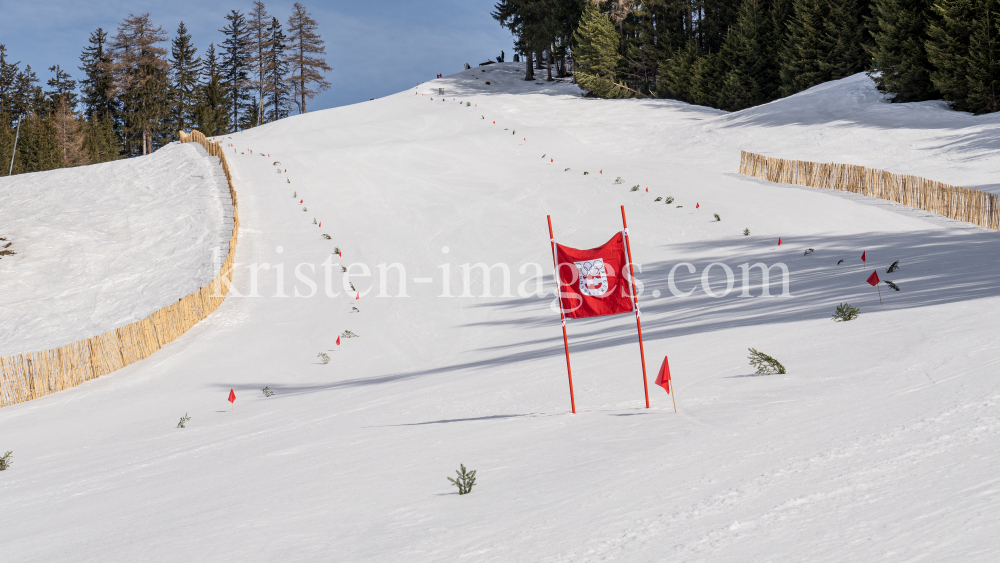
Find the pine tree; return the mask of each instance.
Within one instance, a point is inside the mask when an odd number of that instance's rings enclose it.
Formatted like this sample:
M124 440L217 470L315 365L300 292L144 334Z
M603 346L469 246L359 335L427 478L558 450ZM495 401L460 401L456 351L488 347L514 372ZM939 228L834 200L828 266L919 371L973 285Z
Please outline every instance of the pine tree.
M1000 111L1000 3L996 0L980 0L970 39L968 71L968 108L975 113L980 114Z
M934 86L954 110L968 110L969 72L968 68L970 42L975 12L980 0L942 0L934 5L937 21L932 22L928 29L929 38L925 45L929 61L934 66L929 76Z
M289 89L285 78L289 73L289 66L284 54L286 41L281 25L277 18L272 18L270 29L269 49L266 55L266 97L265 101L266 109L264 119L272 122L288 116L289 101Z
M0 177L8 175L15 136L15 131L9 126L11 119L5 112L0 110Z
M56 132L51 119L46 119L38 113L33 113L23 118L18 141L14 169L14 174L36 172L57 169L63 167L62 152L58 144Z
M892 102L910 102L934 99L940 97L930 78L931 66L926 50L929 28L934 19L931 10L932 0L874 0L872 7L874 45L870 49L878 69L870 74L880 91L892 94Z
M65 100L70 109L71 113L75 112L78 101L76 91L77 81L73 80L69 74L61 69L60 65L55 65L49 68L49 71L54 73L54 77L47 81L47 85L52 89L44 93L49 99L51 106L51 111L58 111L60 104L60 100Z
M171 56L170 62L172 83L170 88L171 94L170 120L172 129L185 131L192 128L195 121L195 108L197 104L197 90L202 64L201 57L195 57L197 50L192 44L192 38L183 21L179 25L175 37L172 41Z
M85 47L80 57L83 66L77 68L84 72L85 76L80 82L84 114L93 119L101 119L105 117L117 120L119 111L117 100L112 93L112 86L109 76L112 61L106 50L107 34L101 27L90 34L89 45Z
M306 113L306 101L315 97L318 93L330 89L330 83L325 80L323 73L332 70L326 63L324 42L316 32L318 25L301 3L296 2L293 6L293 12L289 17L287 23L289 34L288 53L286 60L290 66L292 74L288 79L300 114Z
M20 61L13 63L8 62L7 57L7 50L5 45L0 44L0 112L6 116L6 119L0 121L0 125L4 126L8 126L18 118L17 109L17 105L15 102L15 97L17 89L17 78L19 74L18 66Z
M200 101L196 109L198 127L199 131L208 136L224 135L232 131L230 127L230 117L228 111L228 93L226 87L224 75L219 63L214 44L210 44L206 54L203 81L199 88L200 94Z
M671 98L694 104L693 87L695 66L699 59L700 52L696 42L692 39L683 47L677 48L666 62L661 65L657 85L657 96L664 98Z
M231 120L230 125L230 131L238 131L241 117L249 100L249 83L248 79L249 63L249 32L244 15L235 9L224 17L230 23L220 31L225 34L226 39L223 43L224 49L221 63L225 84L229 99L228 113Z
M264 3L260 0L254 0L254 5L249 15L248 26L251 55L248 62L251 68L251 75L250 85L256 94L254 108L255 119L250 122L252 126L261 124L264 116L264 102L270 82L267 79L272 36L271 30L272 18L267 13Z
M109 73L115 94L122 102L124 121L125 152L130 155L149 154L154 150L154 144L158 144L168 137L166 118L169 110L169 85L168 80L169 64L164 57L168 51L158 45L166 40L165 31L151 22L149 14L131 15L118 25L117 34L108 47L112 62Z
M26 115L32 113L40 113L44 108L45 97L41 88L38 84L38 79L30 65L26 65L24 70L19 72L15 76L15 83L11 98L11 114L17 116Z
M106 162L119 159L122 151L122 140L115 130L114 122L110 116L96 117L96 113L89 119L81 124L83 129L82 148L86 155L87 160L92 164Z
M741 8L736 22L728 34L723 49L723 55L728 67L722 87L721 98L721 109L735 111L764 103L777 98L780 78L780 68L776 59L772 54L774 41L773 23L769 12L763 0L746 0Z
M589 4L584 12L574 36L575 44L574 57L577 67L576 78L581 87L597 97L608 98L621 98L630 97L633 93L619 83L615 73L619 59L619 36L610 18L600 12L595 5Z

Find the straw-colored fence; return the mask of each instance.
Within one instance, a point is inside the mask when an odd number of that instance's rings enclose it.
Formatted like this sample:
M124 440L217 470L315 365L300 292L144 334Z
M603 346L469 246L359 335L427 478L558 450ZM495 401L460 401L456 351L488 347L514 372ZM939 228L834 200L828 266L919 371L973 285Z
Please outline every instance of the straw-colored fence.
M229 244L229 251L220 271L211 283L138 321L93 337L84 339L55 349L0 357L0 407L30 400L71 387L116 370L147 357L181 335L220 306L229 290L239 227L238 200L224 152L219 143L210 143L198 130L189 135L180 131L181 143L199 142L210 154L219 158L227 179L233 204L234 224Z
M742 151L739 173L774 182L847 191L895 202L995 230L1000 230L1000 196L978 190L950 185L911 175L895 174L882 170L847 164L819 163L773 158Z

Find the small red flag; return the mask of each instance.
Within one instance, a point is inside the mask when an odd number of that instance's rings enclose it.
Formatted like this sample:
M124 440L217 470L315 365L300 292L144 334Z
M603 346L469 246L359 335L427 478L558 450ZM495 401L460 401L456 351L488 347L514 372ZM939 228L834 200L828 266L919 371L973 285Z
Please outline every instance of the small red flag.
M668 394L670 394L670 383L671 379L667 356L665 356L657 377L655 381L655 384L663 387Z
M360 296L359 291L356 295L356 300L359 300L360 298Z
M863 262L866 262L866 251L863 251L862 257L861 258Z
M550 158L550 163L554 162L554 159Z
M649 191L647 186L646 189L646 193L650 192Z
M341 345L341 337L339 334L336 341L336 345L339 346Z
M234 403L236 397L233 389L231 389L228 400L230 403Z
M697 203L696 201L696 209L699 208L700 208L700 203Z
M284 169L284 172L287 173L287 169Z
M322 225L322 224L320 221L318 225L320 228Z
M300 199L300 204L302 204L304 200Z
M599 172L599 174L603 174L603 170L602 168Z
M877 274L877 270L875 270L867 280L868 283L873 286L877 286L877 285L880 281L880 280Z
M781 239L779 236L778 245L779 247L782 243Z
M493 121L493 124L495 124L495 121Z

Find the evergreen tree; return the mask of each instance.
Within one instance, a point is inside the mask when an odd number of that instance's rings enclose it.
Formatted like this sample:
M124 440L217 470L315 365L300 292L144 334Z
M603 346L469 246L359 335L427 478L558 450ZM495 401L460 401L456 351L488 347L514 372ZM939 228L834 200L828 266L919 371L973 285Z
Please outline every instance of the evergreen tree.
M8 175L15 136L15 131L9 126L11 119L8 114L0 111L0 177Z
M301 3L297 2L293 4L293 11L287 22L289 33L288 54L285 61L290 64L291 74L288 79L300 114L306 113L306 101L315 97L318 93L330 89L330 83L325 80L323 73L332 70L326 63L324 42L316 32L318 25Z
M741 7L737 20L727 36L723 48L723 53L728 69L725 75L720 96L722 109L734 111L765 103L778 97L780 80L780 68L777 60L772 54L775 36L771 14L763 0L746 0Z
M244 15L236 10L232 10L225 18L229 23L221 31L227 37L223 43L224 49L221 64L229 100L228 112L231 120L230 131L238 131L242 115L249 100L249 83L248 79L249 63L249 32Z
M109 78L112 60L106 51L107 34L101 27L90 34L89 45L83 49L80 59L83 64L79 69L84 72L85 76L80 82L84 114L90 117L100 119L106 117L116 120L119 112L117 101L112 92L112 85Z
M269 49L266 55L266 74L265 79L267 83L265 90L266 97L265 101L266 109L264 120L273 122L288 116L289 101L289 89L285 78L289 73L289 67L284 55L286 39L282 31L281 25L277 18L272 18L270 29Z
M57 169L63 167L62 152L58 144L56 133L52 120L43 118L39 113L33 113L24 117L21 125L14 165L14 174L36 172Z
M892 94L892 102L912 102L938 98L939 94L930 78L931 67L926 50L929 28L933 21L933 15L931 11L932 0L874 0L871 13L875 23L873 32L874 42L871 52L877 66L877 72L872 72L871 76L880 91Z
M60 100L64 100L69 108L71 113L75 112L78 101L76 91L77 81L71 79L69 74L61 69L60 65L54 65L48 69L55 74L46 84L52 89L44 93L50 100L52 110L57 111L60 105Z
M619 83L615 73L619 59L619 36L610 18L600 12L596 5L590 4L585 10L574 36L575 45L574 56L577 66L576 79L582 88L589 91L593 95L604 98L622 98L629 97L634 93Z
M695 66L699 60L700 52L696 41L692 39L685 46L675 49L670 57L660 68L657 85L657 93L658 97L675 99L690 103L694 103L693 87Z
M250 85L256 94L254 108L255 119L249 121L250 126L261 125L264 113L264 100L268 92L269 56L271 52L272 28L272 18L267 13L264 3L260 0L255 0L248 22L249 39L251 54L248 62L251 68L251 75Z
M4 119L0 119L0 126L8 126L18 118L17 107L15 100L17 89L17 81L19 73L18 66L20 62L10 63L7 59L7 50L5 45L0 44L0 114L5 115Z
M193 46L190 35L183 21L179 25L175 37L172 42L170 67L172 81L171 90L170 122L173 129L186 131L192 128L195 121L195 110L197 103L198 85L202 64L201 58L196 56L197 49Z
M153 25L147 12L139 16L131 15L118 25L117 34L108 47L112 61L110 74L114 94L121 100L124 118L123 130L125 141L125 152L129 155L149 154L168 137L169 89L168 73L169 64L164 57L168 51L157 45L167 39L163 29Z
M955 110L968 110L967 102L969 87L969 53L973 22L979 0L941 0L933 8L939 18L928 27L928 40L925 46L929 60L933 67L930 77L934 86Z
M864 14L867 9L867 3L859 0L846 0L836 3L825 0L794 0L794 16L789 25L788 36L782 55L783 61L781 73L782 91L783 95L790 95L827 81L839 79L864 70L869 64L864 42Z
M1000 111L1000 25L1000 3L996 0L980 0L971 32L968 65L968 108L975 113L980 114Z
M87 121L82 122L82 147L88 161L93 164L115 160L119 158L122 151L122 141L115 129L115 125L111 117L107 115L99 118L95 112Z
M40 113L44 108L45 97L41 88L38 84L38 79L30 65L26 65L24 70L16 74L14 89L11 96L11 114L17 116L26 115L32 113Z
M196 110L198 127L199 131L208 136L219 136L231 132L230 125L231 121L228 111L228 94L225 82L225 77L219 63L214 44L210 44L206 54L203 79L200 89L200 102Z

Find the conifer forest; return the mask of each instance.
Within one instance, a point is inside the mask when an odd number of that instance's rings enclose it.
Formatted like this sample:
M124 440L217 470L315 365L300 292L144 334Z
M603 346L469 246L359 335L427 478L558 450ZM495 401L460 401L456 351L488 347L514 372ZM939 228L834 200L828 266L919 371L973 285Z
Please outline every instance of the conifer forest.
M113 29L95 28L79 55L80 65L76 70L53 65L46 73L19 62L14 45L0 45L0 176L84 165L148 154L175 139L178 131L197 129L210 136L232 133L307 111L310 100L330 86L323 74L330 70L317 24L303 4L297 2L285 20L269 13L263 1L255 0L247 13L232 9L220 24L223 41L199 52L183 20L171 35L147 14L129 14Z

